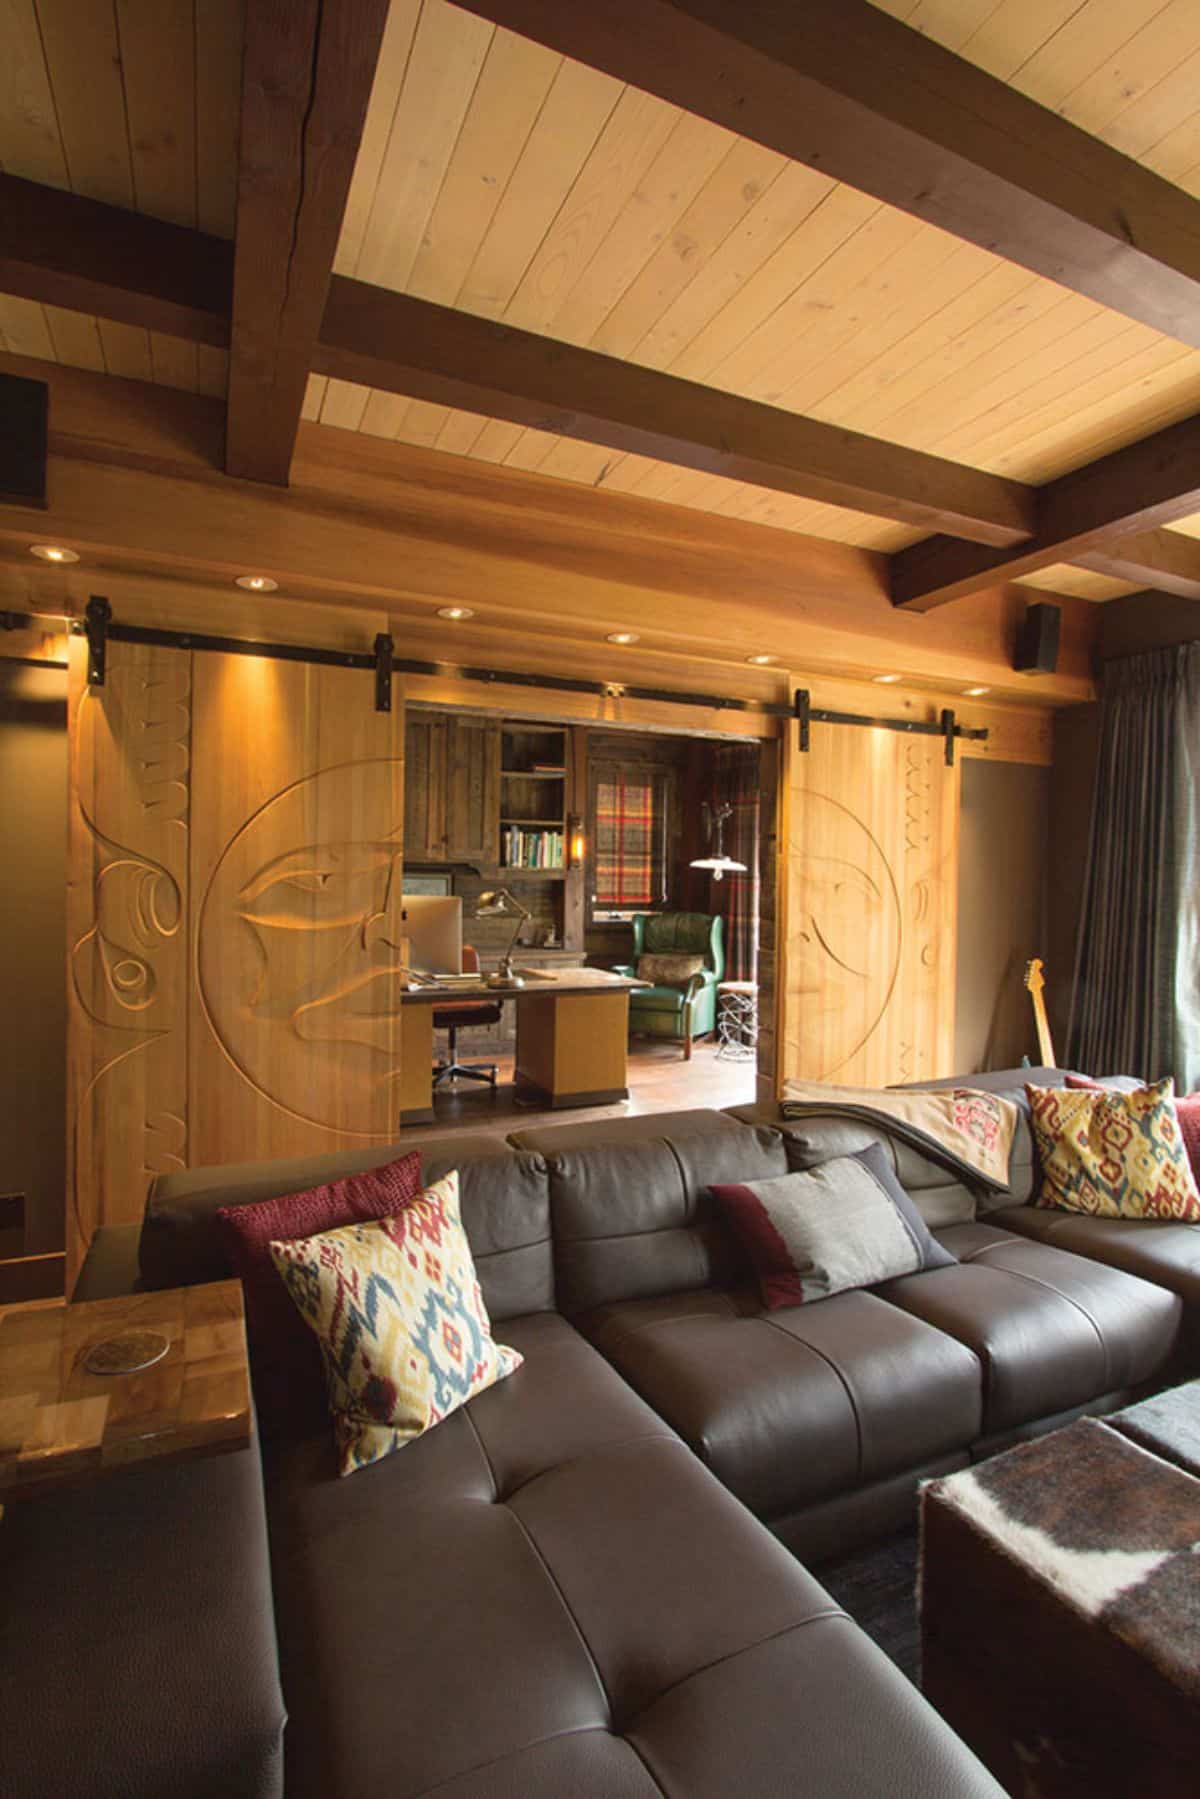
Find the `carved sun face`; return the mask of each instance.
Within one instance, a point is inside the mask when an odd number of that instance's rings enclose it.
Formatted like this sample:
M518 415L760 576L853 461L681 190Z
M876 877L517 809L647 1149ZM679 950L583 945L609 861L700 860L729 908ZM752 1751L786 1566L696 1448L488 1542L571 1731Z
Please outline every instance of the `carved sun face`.
M229 1058L264 1096L312 1123L336 1123L338 1083L392 1081L398 1072L402 945L401 902L402 868L391 761L337 767L296 783L273 797L240 828L223 851L203 900L199 939L200 988L209 1020Z

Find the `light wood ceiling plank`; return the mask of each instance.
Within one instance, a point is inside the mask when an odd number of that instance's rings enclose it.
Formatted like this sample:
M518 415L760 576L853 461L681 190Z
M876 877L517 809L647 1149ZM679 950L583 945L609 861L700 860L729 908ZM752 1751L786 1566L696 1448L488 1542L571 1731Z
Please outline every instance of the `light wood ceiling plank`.
M529 472L538 471L557 440L553 434L527 428L505 458L505 466L523 469Z
M422 0L391 0L354 172L348 196L334 266L337 273L353 276L357 269L392 129L403 88Z
M931 33L947 46L1001 80L1011 81L1016 72L1080 10L1080 0L1002 0L1001 4L990 9L966 36L956 31L952 37L936 30Z
M38 16L72 190L110 204L130 208L134 205L134 185L115 14L111 0L38 0Z
M315 422L319 420L321 408L328 385L328 377L309 374L302 409L302 417L309 422Z
M1126 408L1118 421L1114 418L1110 400L1081 414L1079 428L1083 442L1077 443L1070 467L1081 467L1098 455L1104 455L1200 412L1200 382L1194 377L1181 391L1174 376L1167 375L1160 384L1170 396L1165 402L1153 381L1147 381L1145 397ZM1031 460L1043 481L1054 478L1063 468L1061 429L1057 429L1039 456L1035 445Z
M143 328L112 321L98 320L98 327L106 371L113 376L150 382L154 379L148 330Z
M0 0L0 168L30 180L64 188L69 185L68 171L34 0Z
M779 308L883 210L873 199L789 165L748 217L744 228L734 232L635 352L638 360L693 380L706 381L746 338L769 322ZM765 212L767 229L758 215Z
M403 421L396 433L397 440L424 447L434 448L440 431L449 417L450 408L420 400L413 400L406 411Z
M392 440L396 438L405 415L412 403L403 397L372 390L369 393L357 428L366 434Z
M132 165L135 210L185 226L197 225L195 32L193 10L172 0L116 0L121 62Z
M521 433L521 427L499 420L489 419L485 423L472 449L471 455L475 459L501 464L510 450L514 447Z
M436 447L452 454L469 455L482 432L487 421L478 415L452 408L441 430Z
M605 469L611 464L618 453L603 446L589 444L582 441L560 437L544 463L541 472L555 477L593 486L601 484Z
M1025 577L1018 585L1037 591L1044 591L1054 594L1071 594L1096 602L1103 602L1140 589L1143 583L1134 583L1064 564L1057 564Z
M455 302L464 309L491 318L504 313L579 174L599 140L621 96L622 86L608 77L569 61L563 61L490 225Z
M441 303L455 303L545 102L562 61L558 55L505 31L495 32L406 286L408 291Z
M545 332L627 202L665 146L680 116L677 110L657 98L626 87L591 152L534 255L503 315L524 329Z
M803 8L781 9L769 0L612 0L604 7L564 7L555 0L460 0L466 9L645 88L665 101L752 137L795 160L813 164L891 205L996 252L1108 306L1200 347L1200 209L1182 193L1069 121L861 0L807 0ZM1169 0L1164 12L1174 14L1183 0Z
M427 0L418 23L355 273L364 280L400 291L407 286L495 30L492 26L435 0Z
M665 315L788 165L775 153L737 138L696 196L592 334L591 347L621 357L632 354ZM642 358L663 367L662 358L644 350Z
M1135 590L1147 588L1177 594L1190 599L1200 599L1200 548L1194 539L1181 532L1165 529L1114 541L1079 558L1080 569L1094 571L1088 578L1095 580L1117 577Z
M36 301L0 294L0 330L4 337L6 349L13 354L56 362L57 358L44 307Z
M1125 41L1084 79L1077 82L1058 109L1063 116L1090 132L1108 139L1114 121L1138 109L1163 76L1181 63L1195 46L1196 15L1193 0L1173 0L1157 9L1143 30L1132 29L1132 9L1125 9Z
M232 240L235 230L241 75L245 17L244 0L204 0L195 6L195 31L196 225L214 235Z
M83 314L47 304L43 309L54 348L56 360L66 365L105 373L105 362L96 320Z
M594 343L597 331L664 241L672 241L680 220L710 176L727 158L737 141L732 135L683 113L677 119L664 146L638 182L576 282L548 322L550 334L580 344Z
M370 390L362 385L331 378L327 384L321 406L320 423L337 428L351 430L359 430L370 395Z

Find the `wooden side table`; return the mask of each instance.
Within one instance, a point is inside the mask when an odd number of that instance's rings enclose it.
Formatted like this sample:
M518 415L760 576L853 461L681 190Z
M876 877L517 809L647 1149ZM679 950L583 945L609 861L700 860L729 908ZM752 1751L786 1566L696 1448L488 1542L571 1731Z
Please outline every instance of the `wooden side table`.
M241 1283L232 1281L132 1295L39 1311L10 1313L0 1321L0 1499L13 1499L136 1462L166 1462L247 1446L251 1437L250 1395ZM86 1362L114 1339L134 1339L133 1360L150 1358L165 1338L165 1350L132 1372L91 1372Z
M722 1059L745 1061L755 1059L757 1052L758 1026L758 991L756 983L745 981L725 981L718 984L717 1055Z

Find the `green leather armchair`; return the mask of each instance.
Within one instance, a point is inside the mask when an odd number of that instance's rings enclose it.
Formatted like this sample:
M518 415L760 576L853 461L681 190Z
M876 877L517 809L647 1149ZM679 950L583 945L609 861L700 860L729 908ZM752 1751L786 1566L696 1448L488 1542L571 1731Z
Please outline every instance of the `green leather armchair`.
M630 1030L684 1041L686 1059L691 1059L693 1038L715 1031L717 986L724 976L723 917L683 912L653 914L635 914L632 920L634 941L632 962L615 971L630 977L636 976L638 960L644 954L702 955L706 966L681 985L656 985L630 992Z

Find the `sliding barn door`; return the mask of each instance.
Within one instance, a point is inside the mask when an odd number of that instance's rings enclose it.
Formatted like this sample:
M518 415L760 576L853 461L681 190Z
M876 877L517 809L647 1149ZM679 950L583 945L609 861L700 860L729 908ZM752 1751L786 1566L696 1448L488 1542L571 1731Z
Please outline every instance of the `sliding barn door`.
M150 1175L179 1167L303 1154L389 1141L398 1132L400 1055L399 971L403 833L403 706L381 715L374 710L372 677L361 671L112 644L105 688L86 687L86 650L75 640L71 676L70 1009L70 1103L73 1143L68 1230L70 1265L76 1268L97 1224L138 1218Z
M781 917L779 931L779 1078L871 1087L916 1080L953 1072L959 770L946 767L940 738L813 722L808 752L799 750L799 726L789 724L784 776Z

